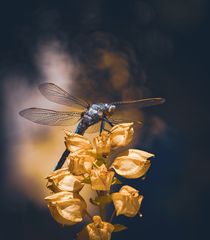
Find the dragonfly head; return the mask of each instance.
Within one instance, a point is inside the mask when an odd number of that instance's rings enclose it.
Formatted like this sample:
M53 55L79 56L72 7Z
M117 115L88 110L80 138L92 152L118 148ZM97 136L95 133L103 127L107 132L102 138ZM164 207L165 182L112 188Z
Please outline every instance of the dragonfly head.
M111 116L112 115L116 107L115 105L110 104L108 107L108 112Z

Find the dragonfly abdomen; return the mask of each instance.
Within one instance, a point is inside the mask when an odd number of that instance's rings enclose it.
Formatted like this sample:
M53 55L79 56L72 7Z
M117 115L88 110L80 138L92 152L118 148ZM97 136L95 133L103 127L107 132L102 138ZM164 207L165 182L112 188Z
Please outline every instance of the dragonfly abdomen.
M79 123L76 129L75 133L77 134L84 135L85 132L88 127L89 126L85 126Z

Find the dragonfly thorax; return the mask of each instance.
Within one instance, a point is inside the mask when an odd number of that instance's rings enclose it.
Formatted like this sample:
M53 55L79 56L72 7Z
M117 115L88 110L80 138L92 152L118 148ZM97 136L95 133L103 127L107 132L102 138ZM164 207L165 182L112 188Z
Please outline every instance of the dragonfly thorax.
M92 104L90 108L89 107L89 112L93 114L98 114L98 116L108 115L108 116L112 115L116 107L115 105L106 103L99 103L95 104Z
M116 108L116 106L112 104L108 104L108 112L110 115L113 114Z

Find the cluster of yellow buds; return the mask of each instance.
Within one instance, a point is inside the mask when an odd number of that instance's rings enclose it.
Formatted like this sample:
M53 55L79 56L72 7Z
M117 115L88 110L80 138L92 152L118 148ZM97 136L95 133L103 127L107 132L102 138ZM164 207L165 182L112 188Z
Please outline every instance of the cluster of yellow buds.
M139 194L139 191L130 186L124 184L118 192L112 192L112 186L121 183L117 177L119 175L126 178L132 179L144 176L150 166L150 162L149 158L153 157L154 155L144 151L136 149L129 149L121 151L132 141L134 132L133 123L124 123L115 125L109 132L103 131L101 135L94 138L92 142L81 135L65 131L65 144L70 153L67 159L67 167L58 170L47 176L48 184L48 188L52 191L51 195L45 198L48 204L49 209L54 219L59 223L63 225L73 225L83 221L86 215L90 217L91 221L78 236L78 239L85 231L86 239L83 235L82 239L98 240L97 239L107 240L111 239L111 232L123 230L127 228L122 225L111 223L112 219L107 222L102 211L100 211L100 216L91 216L88 211L86 202L79 193L85 184L90 184L92 189L96 191L98 195L94 200L90 198L90 202L95 205L101 210L107 205L113 203L114 207L114 214L119 215L124 215L128 217L133 217L139 213L143 196Z

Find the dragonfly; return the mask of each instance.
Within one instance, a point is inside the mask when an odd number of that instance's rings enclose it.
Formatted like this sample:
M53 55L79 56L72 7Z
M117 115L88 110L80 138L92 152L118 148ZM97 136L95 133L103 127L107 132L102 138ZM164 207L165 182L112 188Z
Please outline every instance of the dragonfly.
M123 121L122 119L118 119L114 117L116 110L123 106L136 106L140 108L157 105L164 103L165 99L163 98L150 98L134 100L126 101L122 101L107 103L90 103L80 98L74 96L53 83L44 83L39 85L39 89L42 95L50 101L52 102L70 107L73 111L57 111L48 109L40 108L28 108L21 111L18 113L23 117L31 121L38 124L52 126L69 126L77 124L75 132L77 134L84 135L85 132L96 132L109 131L105 126L106 125L113 127L114 125ZM67 148L63 153L60 159L54 169L54 171L60 169L63 165L70 152Z

